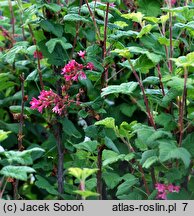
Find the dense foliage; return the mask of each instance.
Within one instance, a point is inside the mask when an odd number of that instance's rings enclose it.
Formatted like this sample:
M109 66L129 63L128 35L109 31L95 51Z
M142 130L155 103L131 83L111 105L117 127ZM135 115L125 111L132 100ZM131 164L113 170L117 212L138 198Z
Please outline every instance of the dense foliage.
M84 0L54 0L22 1L0 0L0 7L0 195L1 199L143 199L194 199L194 176L193 172L194 146L194 36L194 2L186 0L134 0L130 1L112 0L92 1Z

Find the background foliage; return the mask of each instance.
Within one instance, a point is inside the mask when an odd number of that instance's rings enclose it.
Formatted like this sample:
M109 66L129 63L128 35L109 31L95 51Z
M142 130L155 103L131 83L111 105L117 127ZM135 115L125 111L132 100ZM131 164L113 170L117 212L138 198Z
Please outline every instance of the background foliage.
M125 1L116 0L100 1L53 1L22 1L0 0L0 153L0 198L5 199L166 199L194 199L194 182L193 169L194 147L194 47L193 39L194 33L194 1L143 0Z

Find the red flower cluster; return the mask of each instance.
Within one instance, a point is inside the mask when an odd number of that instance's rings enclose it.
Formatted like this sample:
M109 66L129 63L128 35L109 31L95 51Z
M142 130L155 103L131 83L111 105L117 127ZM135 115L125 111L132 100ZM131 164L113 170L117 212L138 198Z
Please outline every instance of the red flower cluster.
M70 60L68 64L67 63L63 69L62 68L62 73L60 74L64 75L65 80L68 81L76 81L77 83L79 77L81 79L86 79L86 75L83 70L84 68L92 70L94 69L94 67L93 63L89 62L85 67L83 64L80 64L74 60Z
M43 55L42 52L36 50L34 53L34 58L36 58L43 59Z
M177 194L180 190L180 186L175 186L171 184L167 185L159 183L158 182L155 186L155 190L156 188L158 192L157 198L160 199L166 200L167 198L166 196L168 192L172 193L173 192L177 192Z
M33 97L30 103L31 105L31 107L30 108L34 110L35 109L37 109L41 114L44 108L46 108L51 107L53 112L58 114L61 115L64 110L65 112L66 107L69 106L72 101L70 100L68 95L66 95L62 98L51 90L47 91L46 90L42 90L40 93L40 94L37 99Z

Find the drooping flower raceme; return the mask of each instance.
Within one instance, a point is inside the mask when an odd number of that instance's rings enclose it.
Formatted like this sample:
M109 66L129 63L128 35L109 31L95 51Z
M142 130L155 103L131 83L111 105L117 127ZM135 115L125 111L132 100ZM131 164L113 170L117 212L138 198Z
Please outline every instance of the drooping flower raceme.
M155 189L158 191L157 198L160 199L166 200L167 199L167 195L170 191L170 193L177 192L177 194L180 190L180 186L175 186L172 184L166 185L161 183L157 183L155 186Z
M65 82L66 80L65 85L61 87L62 93L62 95L60 96L51 90L48 91L44 90L41 91L39 97L38 95L38 99L33 97L30 103L31 107L30 108L34 110L38 110L41 114L42 113L44 109L48 108L52 110L52 112L57 114L60 115L65 114L68 106L70 106L70 104L76 102L74 103L79 104L79 96L81 93L77 94L76 99L77 100L70 99L70 97L68 94L68 89L72 86L73 82L78 82L78 79L86 79L86 75L84 71L84 69L88 70L92 70L95 68L94 67L93 63L89 62L85 65L79 63L74 60L72 60L67 63L62 70L61 74L64 76ZM35 51L34 56L35 57L41 59L42 57L42 53L40 52ZM85 55L85 51L80 51L79 54L83 59Z
M68 105L69 106L71 104L72 100L70 100L68 95L66 95L63 97L62 98L51 90L47 91L46 90L42 90L40 93L40 94L37 99L33 97L30 103L31 105L31 107L30 108L34 110L36 109L37 110L41 113L42 113L43 109L47 108L51 108L53 112L58 114L61 115L63 111L65 111Z

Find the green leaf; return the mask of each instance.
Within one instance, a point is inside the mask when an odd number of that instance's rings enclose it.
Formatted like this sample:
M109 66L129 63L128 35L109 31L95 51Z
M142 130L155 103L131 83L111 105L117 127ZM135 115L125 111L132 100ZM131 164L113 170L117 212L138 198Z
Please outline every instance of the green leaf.
M116 196L119 196L125 194L129 192L131 187L135 185L138 181L138 180L135 176L131 175L130 178L120 185L119 186L116 193Z
M121 178L117 173L110 172L106 172L104 173L103 174L103 178L108 188L112 189L116 187L122 180L122 176Z
M141 30L137 37L137 38L141 38L144 34L145 35L149 34L152 29L154 26L150 24L149 24L145 26L141 29Z
M50 32L56 36L58 37L62 37L63 33L63 26L62 28L61 24L59 24L46 20L42 20L40 23L40 25L45 31Z
M82 21L80 22L84 22L87 23L91 21L83 17L78 14L68 14L64 16L64 21L78 22Z
M121 28L122 30L125 26L126 27L129 25L125 22L121 21L117 21L113 23L115 24Z
M136 22L141 24L142 22L142 20L144 16L145 15L140 12L136 12L138 13L133 12L133 13L124 14L121 16L127 19L132 19L132 21Z
M0 120L1 127L3 130L7 130L15 133L18 134L19 128L19 124L17 123L5 123L5 122Z
M169 182L175 182L181 179L183 175L183 172L178 168L173 168L169 169L166 173L165 171L165 178L167 178Z
M188 54L185 56L181 56L175 59L175 58L170 59L173 61L174 61L177 67L194 67L194 60L193 62L194 56L194 52L192 52Z
M1 142L6 139L8 138L8 134L12 133L10 132L12 131L6 131L0 130L0 142Z
M128 103L122 103L119 107L120 111L125 115L129 117L131 117L135 111L136 111L137 107L136 105L126 104Z
M27 166L16 166L8 165L10 166L6 166L1 169L0 174L6 176L4 177L9 177L17 179L24 181L27 181L27 175L28 173L32 173L36 171L32 168Z
M167 113L162 113L160 114L154 118L155 122L159 125L163 126L165 130L171 131L171 130L175 129L177 125L173 116Z
M25 165L29 165L33 164L33 162L31 154L34 152L43 152L45 151L41 148L36 147L28 150L25 150L21 152L22 151L15 151L9 150L11 151L5 151L4 154L10 164L12 164L14 162L21 163L19 164Z
M190 133L192 134L188 134L184 140L182 142L182 147L183 147L188 150L188 151L192 156L193 158L194 156L194 149L193 145L194 141L194 133Z
M74 125L68 118L63 118L65 119L61 120L62 126L63 124L63 129L64 133L65 133L70 136L73 136L77 138L81 138L82 136L80 132L78 131Z
M103 166L106 166L116 162L120 160L124 161L122 160L124 160L126 155L124 154L119 154L115 152L108 150L104 150L103 153L102 158L103 156Z
M157 151L155 150L148 150L144 152L143 151L142 157L140 161L141 164L143 165L148 159L152 157L157 156Z
M82 118L86 118L89 114L84 110L80 110L78 113L78 115Z
M188 189L190 192L194 192L194 176L190 176L192 177L189 179L188 188Z
M156 156L151 156L153 157L149 157L145 162L142 167L148 169L155 163L158 161L158 157Z
M181 159L183 162L185 166L185 168L188 168L190 164L190 159L191 155L190 154L185 148L181 147L177 147L173 141L170 141L170 142L163 144L163 143L159 145L159 159L162 163L163 162L173 159Z
M13 105L15 106L10 106L9 109L12 113L21 113L21 106L17 105ZM30 114L34 113L33 110L28 107L24 107L24 114Z
M118 153L119 153L119 150L118 149L112 140L106 136L105 139L105 145L110 149Z
M137 0L138 8L138 10L147 16L152 16L157 17L161 12L161 1L151 0Z
M46 44L47 48L48 46L48 50L51 54L53 52L56 45L58 43L62 46L64 50L72 48L72 45L70 43L66 43L66 39L63 37L61 38L54 38L49 40Z
M144 17L144 20L151 22L155 24L157 24L159 22L159 18L153 17Z
M48 3L50 4L44 4L45 7L52 11L57 13L58 12L61 10L61 6L57 4L53 3Z
M9 88L10 87L14 86L15 84L15 83L10 81L2 82L2 79L0 82L0 92Z
M7 62L11 64L15 61L16 55L17 54L26 53L27 51L28 42L24 41L20 42L18 42L13 45L15 46L10 49L9 50L5 55L6 59Z
M71 168L68 169L69 174L74 176L75 177L80 181L84 181L85 183L86 178L87 178L96 172L98 169L93 169L83 168L83 169L71 167Z
M133 65L135 69L136 70L140 72L145 74L149 73L150 69L154 68L156 64L157 63L155 63L146 56L148 55L143 54L141 55L139 55L141 56L133 61Z
M42 176L36 175L36 179L37 179L35 182L35 184L37 187L45 190L50 194L54 195L58 195L58 191L55 189L53 185L52 185L44 178Z
M122 31L118 30L119 31L114 32L114 34L110 34L109 37L110 38L116 40L117 40L123 37L133 37L138 35L139 33L135 31L130 30L126 31Z
M102 91L101 96L103 97L110 94L117 94L122 93L120 94L125 94L129 95L133 93L136 88L137 88L138 84L139 83L135 82L131 81L133 82L123 83L120 85L111 85L107 87L102 89Z
M99 145L97 141L85 141L87 142L82 142L78 144L76 144L73 146L77 149L80 149L93 153L96 151L98 145Z
M115 123L115 119L111 117L108 117L104 119L96 122L95 125L100 126L98 125L102 125L106 127L107 128L115 129L116 128Z

